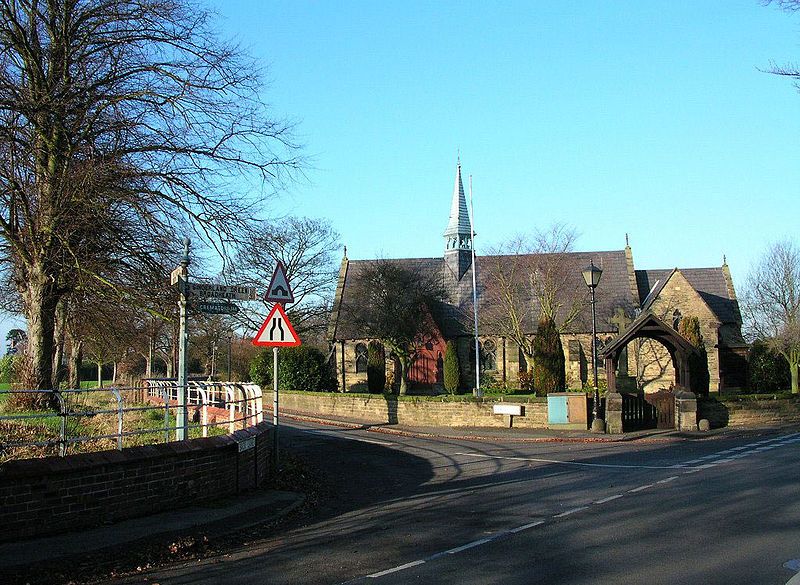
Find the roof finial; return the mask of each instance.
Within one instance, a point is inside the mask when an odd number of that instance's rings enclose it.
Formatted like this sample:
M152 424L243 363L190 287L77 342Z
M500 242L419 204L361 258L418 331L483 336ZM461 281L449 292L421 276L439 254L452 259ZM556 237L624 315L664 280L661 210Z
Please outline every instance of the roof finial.
M346 260L347 256L347 247L345 244L343 248L344 253L344 257Z
M625 236L626 247L629 247L629 236L627 232L626 231Z
M726 255L724 253L723 256L723 266L727 265Z
M457 148L457 164L460 168L460 148Z

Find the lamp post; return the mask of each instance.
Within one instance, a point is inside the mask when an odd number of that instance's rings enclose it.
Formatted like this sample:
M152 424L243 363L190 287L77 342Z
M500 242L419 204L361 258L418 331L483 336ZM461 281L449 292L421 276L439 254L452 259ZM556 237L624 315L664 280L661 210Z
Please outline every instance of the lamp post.
M599 416L599 407L600 401L598 385L597 346L596 317L596 309L595 290L599 283L603 270L595 266L591 260L590 265L582 271L583 278L591 293L592 325L592 354L594 395L593 402L593 419L591 428L592 432L605 432L605 423Z

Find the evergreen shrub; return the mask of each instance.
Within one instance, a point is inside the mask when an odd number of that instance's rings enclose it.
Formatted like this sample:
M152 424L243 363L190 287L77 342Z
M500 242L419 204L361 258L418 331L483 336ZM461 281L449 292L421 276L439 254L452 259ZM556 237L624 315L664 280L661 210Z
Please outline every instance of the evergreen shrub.
M559 333L554 321L544 316L539 322L536 334L534 338L534 358L533 379L534 389L537 395L543 396L549 393L563 390L566 384L565 373L565 359Z
M691 391L700 395L707 395L709 390L709 383L708 360L704 342L700 329L700 323L697 316L683 318L680 322L678 328L678 332L685 338L698 350L699 354L690 356L689 363L689 373L690 377Z
M771 350L765 341L757 340L752 345L749 358L748 385L751 391L762 393L787 391L791 386L790 367L784 356Z
M450 394L454 394L458 391L460 383L460 368L456 344L454 341L448 341L446 347L443 366L443 381L445 391Z
M338 383L329 366L324 354L318 349L308 346L280 348L278 359L278 376L279 390L324 391L336 391ZM273 357L272 349L265 349L255 357L250 366L250 375L253 382L261 385L264 390L272 389Z
M367 371L368 389L370 393L380 393L384 392L386 385L386 367L385 352L382 344L376 341L371 341L368 346L368 358Z

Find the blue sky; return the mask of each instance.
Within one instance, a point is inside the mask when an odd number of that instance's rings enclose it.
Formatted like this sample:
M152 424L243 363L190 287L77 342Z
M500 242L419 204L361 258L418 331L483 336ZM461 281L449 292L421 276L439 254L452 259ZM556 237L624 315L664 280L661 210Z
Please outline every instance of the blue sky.
M282 211L328 218L340 233L351 258L439 255L443 249L442 233L447 222L457 149L466 174L473 175L478 252L516 233L566 221L581 233L579 249L621 249L628 232L638 268L717 266L725 253L738 283L768 241L790 234L789 217L800 216L800 166L797 161L800 126L800 95L788 80L760 72L774 62L799 61L800 19L754 0L631 2L275 2L217 1L226 31L267 65L270 81L266 96L276 113L299 121L298 132L314 162L306 183L293 186L276 206Z
M800 14L787 14L753 0L522 2L303 1L217 0L209 4L220 13L221 35L235 39L266 67L269 83L264 93L276 116L298 121L297 133L313 163L306 180L291 186L269 211L327 218L340 233L351 258L437 256L442 252L458 149L465 175L473 175L478 252L513 235L560 222L571 224L582 234L577 247L583 250L621 249L629 232L637 268L719 266L725 253L740 291L749 267L770 241L792 234L791 218L800 217L800 95L788 80L761 72L772 63L800 62Z

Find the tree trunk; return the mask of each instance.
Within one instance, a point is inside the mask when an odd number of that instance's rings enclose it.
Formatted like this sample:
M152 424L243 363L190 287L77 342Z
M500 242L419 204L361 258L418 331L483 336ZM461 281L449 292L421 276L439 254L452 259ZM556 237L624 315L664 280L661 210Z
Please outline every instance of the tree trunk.
M70 339L71 352L70 352L68 373L69 372L68 384L69 388L76 389L80 388L81 378L81 370L83 342L72 337Z
M790 361L791 387L791 391L794 395L800 393L800 390L798 384L798 366L800 366L797 361Z
M59 299L54 287L41 269L33 269L26 275L28 279L27 286L22 292L28 331L27 352L28 365L25 369L23 382L26 388L44 390L49 390L53 388L53 356L55 319L56 307Z
M56 311L54 327L54 346L53 369L53 383L55 388L60 387L61 383L66 378L66 371L63 363L66 334L67 305L66 300L63 296L56 306Z
M401 358L399 360L401 368L400 384L399 391L399 395L406 395L408 388L408 381L407 379L409 367L409 360Z
M103 388L102 367L102 362L98 361L97 364L97 387L99 388Z
M116 385L117 383L117 378L118 364L116 360L113 363L113 365L112 384Z

